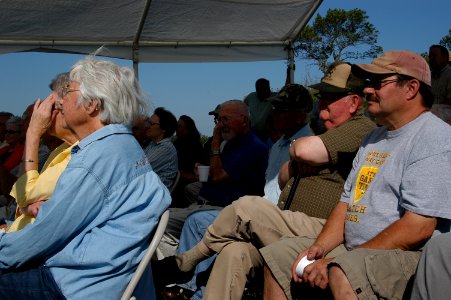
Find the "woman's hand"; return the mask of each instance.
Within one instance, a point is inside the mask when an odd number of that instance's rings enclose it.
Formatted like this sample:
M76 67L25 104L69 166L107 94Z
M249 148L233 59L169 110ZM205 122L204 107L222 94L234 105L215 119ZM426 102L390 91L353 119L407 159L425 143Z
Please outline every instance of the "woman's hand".
M40 207L44 202L45 201L38 201L25 207L20 209L21 214L27 215L32 217L36 217L38 214Z
M32 114L27 132L27 134L31 135L35 137L39 137L43 136L45 132L49 129L52 123L58 112L55 108L55 103L58 98L57 93L51 93L43 102L40 98L35 102L34 107L33 114Z

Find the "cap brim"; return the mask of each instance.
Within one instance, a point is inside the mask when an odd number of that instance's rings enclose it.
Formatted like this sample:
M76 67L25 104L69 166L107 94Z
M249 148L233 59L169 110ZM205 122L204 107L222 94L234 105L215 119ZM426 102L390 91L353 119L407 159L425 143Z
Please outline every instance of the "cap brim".
M218 115L218 113L214 111L211 111L207 114L210 115Z
M276 96L272 96L265 99L265 101L271 102L272 103L277 102L281 102L285 100L279 97L280 96L274 95Z
M269 97L265 99L265 100L270 102L272 105L274 110L278 111L295 110L293 107L286 103L284 98L281 98L276 95L276 96Z
M372 76L373 75L379 75L396 74L396 72L380 66L372 64L356 64L352 65L352 72L358 76L363 78Z
M319 92L335 94L333 93L344 93L349 92L352 90L347 88L342 88L331 85L327 83L321 82L320 83L308 86L311 88L319 91Z

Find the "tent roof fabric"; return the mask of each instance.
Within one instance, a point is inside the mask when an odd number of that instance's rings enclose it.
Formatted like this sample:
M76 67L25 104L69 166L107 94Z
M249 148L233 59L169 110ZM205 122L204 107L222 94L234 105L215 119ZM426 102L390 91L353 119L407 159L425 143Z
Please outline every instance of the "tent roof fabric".
M278 60L287 58L286 47L297 35L320 5L323 0L152 0L52 0L2 0L0 4L0 54L23 51L30 51L92 53L102 45L108 49L102 55L144 62L182 62Z

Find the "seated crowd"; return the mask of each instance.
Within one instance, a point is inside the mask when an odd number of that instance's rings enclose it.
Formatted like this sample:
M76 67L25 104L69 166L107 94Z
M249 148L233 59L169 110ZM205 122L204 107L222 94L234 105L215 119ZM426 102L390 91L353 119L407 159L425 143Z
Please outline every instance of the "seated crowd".
M176 116L161 106L150 112L148 101L131 69L89 56L77 62L69 72L57 75L51 83L49 97L29 105L21 118L0 111L0 215L3 231L0 235L0 299L119 299L143 256L161 215L169 208L169 222L151 265L153 272L145 272L135 294L148 299L240 299L244 298L287 299L309 298L318 299L426 299L446 296L451 278L445 248L451 244L451 187L446 180L451 164L451 127L430 111L438 105L433 93L436 86L428 64L422 57L409 51L388 51L368 64L333 63L321 81L308 87L288 83L276 93L271 91L268 80L261 78L256 81L255 91L242 100L223 101L211 113L215 124L211 137L204 143L194 120L187 115ZM200 182L198 169L208 165L208 178ZM318 116L311 118L313 106ZM320 125L309 122L320 119Z

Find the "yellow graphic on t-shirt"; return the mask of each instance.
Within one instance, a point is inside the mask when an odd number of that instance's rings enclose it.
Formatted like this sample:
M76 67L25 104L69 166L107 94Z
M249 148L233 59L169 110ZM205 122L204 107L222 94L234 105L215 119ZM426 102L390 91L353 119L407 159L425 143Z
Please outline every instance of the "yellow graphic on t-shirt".
M369 151L371 152L368 152L365 158L365 161L372 164L379 165L379 166L383 164L388 157L390 157L390 154L388 153L373 151Z
M364 196L372 181L376 175L380 167L376 166L363 166L360 170L356 179L356 187L355 189L353 202L356 203L360 201L363 196Z

